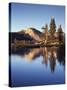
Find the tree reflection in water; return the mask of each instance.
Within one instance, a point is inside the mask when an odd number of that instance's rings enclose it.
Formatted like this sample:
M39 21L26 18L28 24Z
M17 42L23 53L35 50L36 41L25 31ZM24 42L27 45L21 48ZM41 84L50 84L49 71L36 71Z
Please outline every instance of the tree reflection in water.
M47 68L48 62L49 60L49 63L51 71L52 72L56 71L55 70L56 65L56 61L58 61L60 65L63 65L61 66L65 67L65 47L63 46L60 47L49 47L35 48L18 48L20 49L16 48L14 50L14 47L11 51L11 52L10 56L12 54L16 54L21 56L23 59L23 57L28 59L26 60L32 60L30 61L35 60L39 60L37 58L41 56L43 57L43 59L41 63L46 65Z

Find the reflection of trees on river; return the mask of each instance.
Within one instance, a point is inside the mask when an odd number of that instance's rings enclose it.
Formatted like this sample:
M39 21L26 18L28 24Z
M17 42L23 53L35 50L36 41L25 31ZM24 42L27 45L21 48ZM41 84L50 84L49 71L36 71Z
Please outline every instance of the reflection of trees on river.
M57 56L58 61L61 65L65 66L65 47L60 47L57 51L58 55ZM64 66L64 68L65 68L65 67Z
M49 60L51 71L54 72L55 71L56 61L57 59L59 63L59 64L63 66L64 68L65 66L65 48L63 47L51 47L47 48L44 48L43 51L43 55L42 53L43 57L43 61L41 62L45 63L46 67L48 63L48 59Z
M42 52L43 59L42 63L44 64L44 62L47 67L48 61L48 51L46 47L44 48L43 49L43 54Z
M56 48L51 48L50 50L51 54L49 59L50 63L50 67L52 72L54 72L56 63L57 55Z
M50 65L51 72L54 72L55 71L56 61L58 61L60 65L65 66L65 51L64 47L47 47L43 48L36 48L28 49L30 48L25 49L27 48L21 49L23 48L19 49L16 49L15 52L13 48L12 54L16 54L21 56L22 57L27 58L27 60L32 60L30 61L35 60L39 60L37 58L41 56L43 57L42 64L45 64L47 66L48 65L48 61L49 61L49 65Z
M47 66L48 63L48 61L49 59L51 71L53 72L55 69L56 62L57 56L56 48L54 47L50 47L52 48L44 48L43 51L43 61Z

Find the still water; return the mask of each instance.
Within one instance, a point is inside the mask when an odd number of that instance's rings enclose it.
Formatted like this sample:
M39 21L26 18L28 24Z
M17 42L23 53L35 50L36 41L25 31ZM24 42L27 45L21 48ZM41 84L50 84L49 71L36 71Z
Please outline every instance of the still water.
M16 87L19 86L25 86L40 85L44 85L57 84L61 84L65 83L65 54L64 47L46 47L42 48L33 48L25 49L27 48L21 49L13 49L10 56L11 57L10 61L11 59L11 82L12 86Z

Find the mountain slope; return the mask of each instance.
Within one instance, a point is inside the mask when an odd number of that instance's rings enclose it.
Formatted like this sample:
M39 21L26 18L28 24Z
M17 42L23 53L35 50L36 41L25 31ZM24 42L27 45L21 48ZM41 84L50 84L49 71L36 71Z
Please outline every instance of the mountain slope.
M35 40L37 41L41 41L41 39L42 33L34 28L28 28L25 30L23 30L18 33L23 33L27 34Z
M11 43L15 43L14 42L15 39L20 41L21 40L29 41L33 42L37 42L41 41L41 37L42 33L34 28L27 28L26 30L22 30L18 32L9 32L9 40L10 38L9 42Z

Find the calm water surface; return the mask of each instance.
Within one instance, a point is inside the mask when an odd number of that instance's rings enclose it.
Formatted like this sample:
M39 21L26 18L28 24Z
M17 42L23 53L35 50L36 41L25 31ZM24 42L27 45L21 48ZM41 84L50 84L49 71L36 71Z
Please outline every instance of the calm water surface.
M10 61L11 65L11 80L12 86L26 86L37 85L41 85L56 84L63 84L65 81L65 54L64 47L48 47L43 48L35 48L25 49L27 48L21 49L16 49L16 48L12 50L10 57L11 57Z

